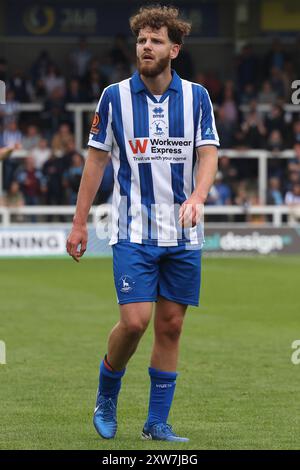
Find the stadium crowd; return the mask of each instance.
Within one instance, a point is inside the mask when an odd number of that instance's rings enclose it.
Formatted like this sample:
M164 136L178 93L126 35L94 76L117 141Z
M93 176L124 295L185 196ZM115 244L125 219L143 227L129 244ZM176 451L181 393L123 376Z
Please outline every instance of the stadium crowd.
M130 76L135 68L134 51L122 35L116 37L112 47L102 58L93 56L85 39L81 38L76 48L70 52L66 69L62 74L55 61L46 50L42 51L27 70L13 69L4 58L0 59L0 80L5 81L7 87L6 104L0 106L0 148L22 149L28 152L24 159L10 157L4 159L3 186L6 195L0 203L9 206L46 204L50 205L75 204L84 162L82 150L75 147L73 114L66 111L66 103L80 103L97 102L104 87ZM287 49L277 38L267 53L259 56L250 44L245 45L236 59L233 76L223 82L216 71L209 70L197 72L186 47L172 65L181 77L205 85L215 106L216 123L221 143L221 149L236 149L242 151L252 149L264 149L272 152L273 156L268 162L268 186L267 203L276 205L300 203L300 112L291 113L284 110L284 103L291 103L292 82L300 76L300 40ZM226 154L220 158L218 173L207 202L212 205L245 204L259 204L257 185L257 161L253 159L230 159ZM98 192L96 204L108 201L113 189L113 172L110 164ZM38 102L44 104L41 113L25 113L20 111L20 103ZM286 149L293 150L293 159L280 159L278 152ZM88 115L83 123L86 141L92 116ZM270 111L260 112L259 104L270 104Z

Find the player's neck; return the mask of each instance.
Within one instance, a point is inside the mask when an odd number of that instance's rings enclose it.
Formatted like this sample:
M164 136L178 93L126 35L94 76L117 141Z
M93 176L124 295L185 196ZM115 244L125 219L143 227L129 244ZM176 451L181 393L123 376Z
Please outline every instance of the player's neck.
M168 88L172 80L171 68L168 68L165 70L160 74L154 77L147 77L141 74L141 78L150 92L154 95L162 95Z

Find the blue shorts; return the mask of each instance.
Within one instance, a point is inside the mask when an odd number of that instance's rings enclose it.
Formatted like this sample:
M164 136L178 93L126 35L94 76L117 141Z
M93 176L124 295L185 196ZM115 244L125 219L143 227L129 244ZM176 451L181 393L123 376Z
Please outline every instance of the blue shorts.
M201 275L201 250L187 250L184 245L172 247L161 247L153 245L139 244L124 241L113 245L113 260L114 278L118 301L119 304L124 304L136 302L157 301L159 295L167 299L181 304L198 306L199 302L199 298Z

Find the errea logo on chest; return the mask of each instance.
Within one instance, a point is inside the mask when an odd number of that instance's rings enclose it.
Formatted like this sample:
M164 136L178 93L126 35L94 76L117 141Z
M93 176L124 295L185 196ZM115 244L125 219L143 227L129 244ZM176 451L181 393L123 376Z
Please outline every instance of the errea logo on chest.
M153 119L160 118L160 119L164 118L164 111L162 107L155 107L153 110L153 116L152 114Z

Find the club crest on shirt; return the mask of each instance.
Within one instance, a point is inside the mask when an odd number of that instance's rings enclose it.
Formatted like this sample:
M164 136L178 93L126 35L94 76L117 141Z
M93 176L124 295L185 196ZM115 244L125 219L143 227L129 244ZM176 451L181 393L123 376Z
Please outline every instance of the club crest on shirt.
M93 134L98 134L100 129L99 130L100 117L98 113L95 113L93 120L92 125L90 132Z
M131 277L127 275L124 275L119 279L118 286L121 292L126 293L128 293L132 291L134 287L135 283L135 282Z
M167 128L166 122L160 119L161 120L154 120L151 125L151 129L152 135L158 136L162 136L166 134Z

